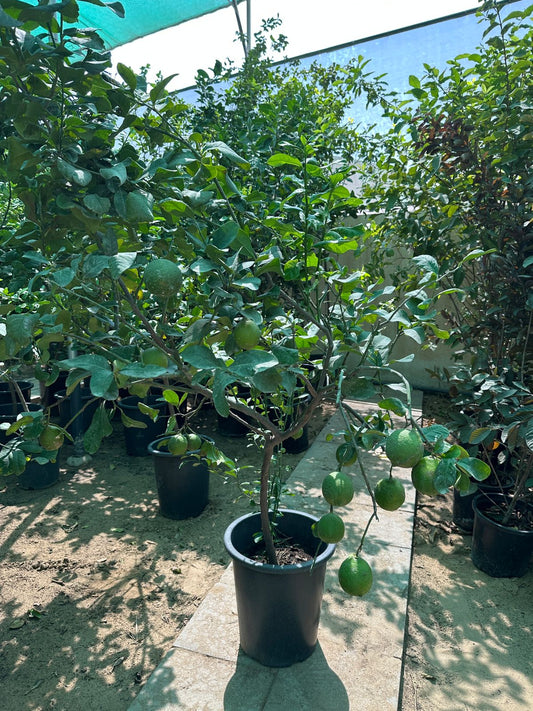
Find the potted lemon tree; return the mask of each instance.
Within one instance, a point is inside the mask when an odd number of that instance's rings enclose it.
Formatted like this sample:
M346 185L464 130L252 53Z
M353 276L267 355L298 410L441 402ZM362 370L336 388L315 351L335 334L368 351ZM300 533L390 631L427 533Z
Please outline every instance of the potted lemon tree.
M23 348L37 372L51 364L68 371L67 390L85 381L93 397L102 400L82 438L87 452L95 452L112 429L111 420L124 390L141 399L152 390L174 410L188 394L211 401L220 416L234 418L263 442L258 513L229 526L225 541L235 561L240 619L241 641L244 651L268 665L287 665L309 656L316 644L324 567L345 529L336 509L351 499L354 483L345 466L355 461L373 504L369 526L380 505L391 510L402 504L404 488L390 475L372 491L359 456L360 449L384 447L392 465L412 468L415 486L437 486L466 472L483 479L486 467L448 444L446 428L420 428L412 417L410 388L395 354L399 342L420 346L448 335L436 322L435 303L443 276L435 259L420 253L392 283L369 270L359 268L376 227L370 218L357 225L343 223L362 206L348 186L353 173L353 132L337 130L342 97L330 96L326 75L319 93L301 78L271 96L290 122L281 142L248 144L249 154L192 127L198 117L166 89L167 78L148 88L144 77L119 64L120 82L105 74L111 63L95 30L70 28L78 3L35 7L23 2L4 3L3 52L0 67L8 94L0 107L4 128L0 175L21 202L22 219L2 239L22 251L32 275L25 288L32 296L25 302L13 293L13 312L1 318L10 357L17 358ZM326 398L338 404L345 426L335 469L324 481L324 519L282 509L277 469L271 466L274 452L289 439L297 437ZM348 594L362 595L370 589L373 573L361 552L369 527L339 570L339 583ZM254 574L266 574L276 587L259 614L259 600L248 601L247 590L257 590ZM349 402L362 397L376 396L376 415L364 418ZM262 136L269 126L268 114L251 112L250 136ZM79 345L81 354L54 362L52 343ZM363 91L367 81L361 66L350 67L349 91ZM313 106L306 122L294 125L293 103L298 89L301 107ZM8 470L14 460L2 449L2 465ZM291 417L272 416L271 403ZM238 398L238 388L249 388L251 398ZM39 74L39 94L35 93L36 66ZM386 389L392 383L396 397Z

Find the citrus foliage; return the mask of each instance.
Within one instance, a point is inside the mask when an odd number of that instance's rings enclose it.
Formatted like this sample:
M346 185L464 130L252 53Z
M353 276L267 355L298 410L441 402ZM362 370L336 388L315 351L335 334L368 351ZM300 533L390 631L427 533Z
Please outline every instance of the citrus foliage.
M174 408L189 394L212 401L220 416L236 413L264 443L260 499L264 507L273 488L269 476L273 451L289 437L299 433L325 398L336 398L346 419L345 450L338 452L338 464L363 466L357 449L378 447L394 438L393 414L406 418L406 427L413 427L409 386L400 369L421 346L448 335L437 323L437 303L446 275L432 255L418 253L390 283L380 273L383 256L376 242L382 222L366 215L388 213L388 195L377 208L372 200L355 195L350 182L373 139L356 126L343 123L343 110L357 96L366 92L369 102L381 103L383 95L361 59L346 67L265 70L261 41L222 101L209 78L202 84L199 104L192 108L166 89L168 78L148 87L144 77L119 64L120 82L110 77L110 56L95 30L74 28L78 3L42 5L6 0L1 12L0 182L16 201L22 218L3 224L1 249L14 278L6 281L2 294L0 361L33 366L36 379L51 384L66 369L69 390L83 380L101 404L85 437L86 450L94 452L109 433L120 388L142 396L154 388ZM45 425L25 416L0 455L1 473L21 472L28 457L43 451L35 442ZM331 506L346 505L354 494L352 477L337 471L325 481L324 495ZM369 587L372 578L360 557L349 562L346 587L357 590ZM379 397L379 412L368 420L343 405L344 397ZM459 474L458 460L450 459L441 476L451 487ZM408 445L420 460L424 449L419 435L405 429ZM417 457L405 455L403 440L393 460L412 467ZM426 446L435 448L447 435L424 433ZM386 398L384 382L392 377L399 397ZM270 559L275 558L269 530L262 530ZM198 438L187 436L188 452L204 447ZM353 571L364 583L349 583ZM410 353L397 358L398 344ZM450 266L453 273L462 266L459 259ZM283 416L271 417L273 404ZM66 344L76 351L67 358ZM464 254L465 264L476 256Z

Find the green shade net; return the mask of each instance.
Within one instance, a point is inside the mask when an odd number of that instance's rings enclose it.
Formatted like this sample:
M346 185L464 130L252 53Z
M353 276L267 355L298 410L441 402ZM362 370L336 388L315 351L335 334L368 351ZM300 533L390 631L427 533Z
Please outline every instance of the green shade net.
M109 49L167 28L171 27L231 5L231 0L119 0L125 11L125 17L120 17L109 8L91 4L87 2L79 2L79 26L96 28Z

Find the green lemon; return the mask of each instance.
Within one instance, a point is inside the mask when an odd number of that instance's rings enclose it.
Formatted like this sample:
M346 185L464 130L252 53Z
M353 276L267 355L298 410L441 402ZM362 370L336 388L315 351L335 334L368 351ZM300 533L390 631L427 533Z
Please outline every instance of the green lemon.
M194 433L187 433L188 447L188 451L196 451L201 449L202 443L202 439L198 434Z
M354 445L350 442L345 442L339 446L336 451L336 458L338 462L341 466L349 466L353 464L357 461L358 455L357 451Z
M145 365L152 365L159 366L165 369L168 365L168 358L165 353L158 348L154 346L146 349L141 352L141 362Z
M60 428L53 425L47 425L39 436L39 443L44 450L51 451L58 450L62 445L64 441L64 433Z
M389 511L397 510L405 501L405 490L401 481L395 477L388 477L379 481L375 488L374 493L377 504L383 509Z
M257 346L260 340L261 335L261 331L255 322L250 319L242 319L233 330L233 338L237 347L243 350L248 350Z
M424 454L424 448L422 440L420 436L416 430L406 428L394 430L386 439L385 446L385 452L394 467L411 468L417 464L422 458Z
M345 529L344 523L341 517L337 514L333 512L329 512L321 517L313 526L313 534L326 543L337 543L344 537Z
M352 500L354 493L353 483L351 477L341 471L337 471L329 474L325 477L322 483L322 493L326 501L332 506L343 506L347 504Z
M177 434L170 437L167 444L168 449L170 453L177 456L182 455L187 451L188 447L188 438L183 434Z
M159 258L149 262L144 271L144 280L147 290L156 296L165 298L176 294L182 283L182 274L177 264L167 259Z
M435 487L434 481L435 472L440 460L436 457L428 456L421 459L413 468L411 472L411 479L415 488L419 493L431 496L435 496L439 493Z
M351 555L344 560L339 569L338 576L339 582L343 590L347 593L354 596L363 596L372 588L373 578L372 570L368 563L362 558L354 555Z

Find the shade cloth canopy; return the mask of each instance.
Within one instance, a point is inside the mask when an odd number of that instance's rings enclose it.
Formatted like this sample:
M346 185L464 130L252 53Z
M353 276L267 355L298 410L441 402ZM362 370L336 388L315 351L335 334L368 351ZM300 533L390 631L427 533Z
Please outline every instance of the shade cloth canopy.
M96 28L109 49L128 43L139 38L182 23L232 5L232 0L121 0L117 3L108 0L104 0L110 7L102 6L85 2L79 2L79 26ZM111 10L120 4L124 10L124 16Z

